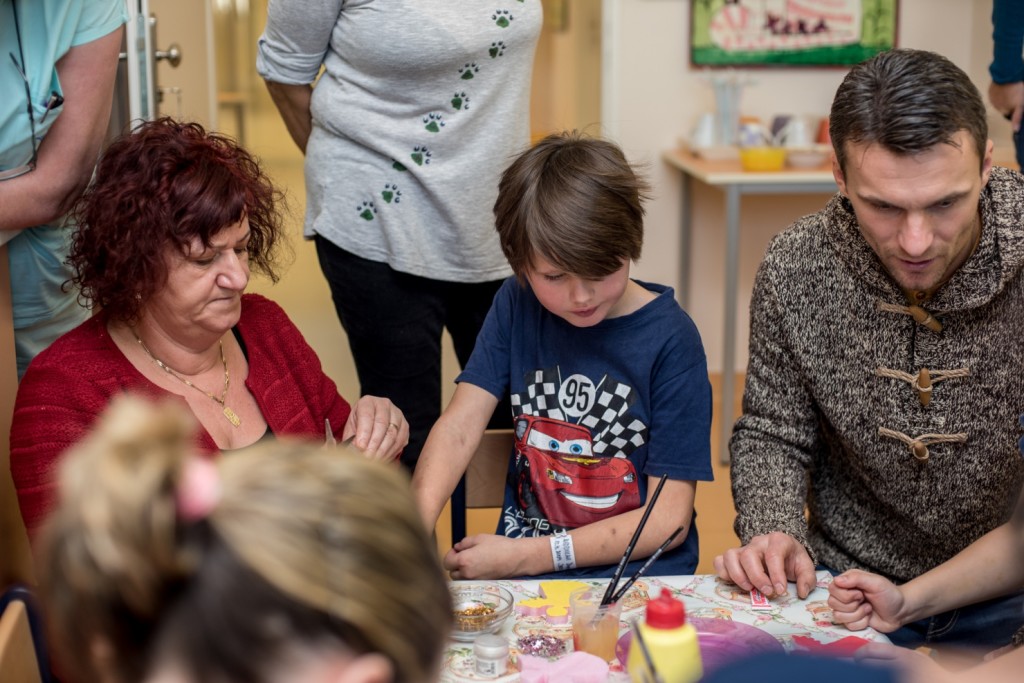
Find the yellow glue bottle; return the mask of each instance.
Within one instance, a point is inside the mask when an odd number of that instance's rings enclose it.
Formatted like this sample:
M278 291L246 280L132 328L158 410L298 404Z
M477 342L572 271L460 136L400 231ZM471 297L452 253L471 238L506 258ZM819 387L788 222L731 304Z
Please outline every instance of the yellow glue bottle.
M659 597L649 602L644 620L637 625L656 669L664 683L693 683L701 678L703 670L696 629L687 622L683 603L673 597L667 589L663 589ZM652 679L644 675L647 668L642 651L634 638L630 645L627 666L632 682L637 683Z

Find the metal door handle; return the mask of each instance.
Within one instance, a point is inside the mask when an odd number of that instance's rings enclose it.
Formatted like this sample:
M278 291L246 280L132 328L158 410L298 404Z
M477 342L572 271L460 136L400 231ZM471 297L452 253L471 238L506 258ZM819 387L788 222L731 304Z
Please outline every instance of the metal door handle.
M170 66L175 68L180 65L182 57L180 46L173 42L166 51L162 50L158 50L154 51L154 60L158 61L162 60L166 60Z

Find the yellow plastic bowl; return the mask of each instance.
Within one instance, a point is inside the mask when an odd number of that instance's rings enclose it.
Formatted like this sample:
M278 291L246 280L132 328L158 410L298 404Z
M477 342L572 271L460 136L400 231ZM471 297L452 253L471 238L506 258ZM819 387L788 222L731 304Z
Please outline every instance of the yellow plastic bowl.
M756 172L778 171L783 168L786 158L786 150L783 148L762 146L745 148L740 149L740 161L744 170Z

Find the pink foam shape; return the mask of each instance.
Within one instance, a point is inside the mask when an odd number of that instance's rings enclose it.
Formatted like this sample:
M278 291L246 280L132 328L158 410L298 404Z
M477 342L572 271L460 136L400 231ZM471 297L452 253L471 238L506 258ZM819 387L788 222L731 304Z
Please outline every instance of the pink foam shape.
M576 651L552 663L542 658L525 655L519 657L521 683L605 683L609 677L609 664L592 654Z
M518 615L526 617L533 617L542 618L554 625L562 625L569 622L569 615L567 612L560 615L553 615L549 614L549 610L552 606L550 604L530 605L518 603L515 608Z

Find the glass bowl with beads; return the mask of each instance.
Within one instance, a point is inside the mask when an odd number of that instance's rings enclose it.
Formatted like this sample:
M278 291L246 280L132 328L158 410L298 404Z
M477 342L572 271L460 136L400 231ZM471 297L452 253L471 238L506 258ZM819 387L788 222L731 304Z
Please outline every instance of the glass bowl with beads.
M452 636L457 641L470 642L480 635L498 632L513 610L513 596L509 591L496 585L455 582L450 585L450 589L454 622Z

